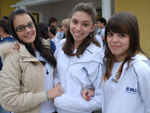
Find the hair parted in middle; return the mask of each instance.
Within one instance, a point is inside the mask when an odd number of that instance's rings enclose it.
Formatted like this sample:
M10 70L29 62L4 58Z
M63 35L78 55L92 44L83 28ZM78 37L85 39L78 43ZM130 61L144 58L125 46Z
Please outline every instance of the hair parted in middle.
M91 42L95 44L95 45L100 47L99 43L98 42L95 37L95 31L94 31L90 33L89 34L82 43L78 46L77 51L74 55L73 50L73 48L72 50L74 43L74 39L71 33L70 32L70 27L68 27L67 30L66 37L66 41L64 45L63 44L63 49L64 53L70 56L72 56L76 55L78 58L80 54L81 56L85 50L90 44ZM78 11L88 13L86 14L90 15L93 23L93 27L96 23L96 20L97 14L96 10L94 6L88 3L80 3L78 4L73 8L70 19L71 19L74 13Z

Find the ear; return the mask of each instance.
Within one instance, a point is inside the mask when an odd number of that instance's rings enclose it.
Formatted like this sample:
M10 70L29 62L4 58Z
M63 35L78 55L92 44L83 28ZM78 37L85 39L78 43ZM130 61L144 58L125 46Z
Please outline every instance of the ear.
M0 27L0 32L4 30L2 29L4 28Z
M94 24L91 30L92 33L95 29L96 27L96 24Z
M102 23L103 25L104 27L104 22Z

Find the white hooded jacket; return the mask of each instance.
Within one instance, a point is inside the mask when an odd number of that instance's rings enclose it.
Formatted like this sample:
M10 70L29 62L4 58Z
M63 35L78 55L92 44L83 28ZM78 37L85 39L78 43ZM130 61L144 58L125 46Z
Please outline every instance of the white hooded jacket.
M134 57L133 58L134 60L130 62L129 67L127 70L128 65L127 63L124 65L122 73L115 90L112 96L107 110L105 110L105 94L108 92L104 92L104 90L103 88L105 84L103 80L102 85L102 113L148 113L148 112L150 113L150 62L145 56L138 54ZM110 85L109 87L111 87Z
M58 44L60 45L56 51L55 56L55 57L57 61L56 78L54 80L55 86L59 81L59 79L63 90L63 95L54 99L54 105L56 106L57 110L58 113L90 113L93 111L101 108L101 96L100 87L102 79L102 74L103 76L105 68L104 70L103 60L104 54L101 48L97 47L96 45L91 43L86 49L82 55L81 54L79 59L77 56L67 56L62 49L65 40L63 40ZM90 101L86 101L82 96L82 90L86 88L90 88L95 89L95 94L91 99Z

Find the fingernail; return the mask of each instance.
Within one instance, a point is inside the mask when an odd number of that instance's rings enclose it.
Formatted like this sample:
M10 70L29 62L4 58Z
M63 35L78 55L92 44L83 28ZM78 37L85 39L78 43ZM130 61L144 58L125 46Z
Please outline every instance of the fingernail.
M88 94L87 97L89 97Z

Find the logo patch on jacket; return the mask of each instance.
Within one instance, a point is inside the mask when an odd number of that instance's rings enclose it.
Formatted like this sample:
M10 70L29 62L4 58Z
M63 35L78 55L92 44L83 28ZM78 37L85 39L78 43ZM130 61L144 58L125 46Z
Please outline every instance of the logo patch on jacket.
M135 94L138 92L138 89L134 88L126 87L126 91L124 92L128 93Z
M87 69L84 67L82 67L81 70L89 77L90 76Z

